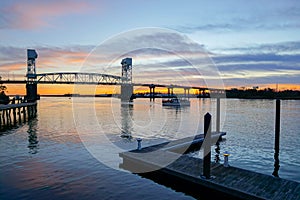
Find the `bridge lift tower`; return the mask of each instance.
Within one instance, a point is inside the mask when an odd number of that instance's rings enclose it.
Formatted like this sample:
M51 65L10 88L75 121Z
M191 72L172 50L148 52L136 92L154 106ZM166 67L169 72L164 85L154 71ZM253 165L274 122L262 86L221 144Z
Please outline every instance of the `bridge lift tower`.
M26 98L28 102L32 102L37 100L38 99L37 92L37 88L36 77L37 79L36 73L36 69L35 60L38 56L38 55L34 49L27 49L27 71L26 78L27 76L26 91Z
M133 92L132 77L132 58L124 58L121 63L122 67L122 76L121 93L121 101L128 102L128 101L132 101Z

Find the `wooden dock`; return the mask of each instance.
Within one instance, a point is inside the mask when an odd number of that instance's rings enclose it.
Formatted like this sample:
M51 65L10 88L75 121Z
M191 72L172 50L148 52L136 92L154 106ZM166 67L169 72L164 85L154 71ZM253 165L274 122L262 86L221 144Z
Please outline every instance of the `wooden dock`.
M165 142L157 145L148 147L143 149L120 153L120 157L123 158L123 163L120 167L135 173L143 175L148 178L153 179L167 180L177 186L176 190L187 189L196 196L199 191L209 191L208 195L212 195L220 194L227 199L276 199L281 200L286 199L293 200L300 199L300 183L293 181L283 179L234 167L233 166L225 167L221 164L215 163L211 163L211 178L207 179L202 176L203 167L203 163L201 159L191 157L186 154L181 154L183 151L187 153L187 145L191 144L199 148L199 143L201 146L201 136L198 136L194 141L191 137L169 142Z
M0 103L0 130L4 130L13 126L17 124L17 122L21 123L22 121L24 122L31 119L35 117L37 113L37 102L23 102L25 103L21 103L2 105Z

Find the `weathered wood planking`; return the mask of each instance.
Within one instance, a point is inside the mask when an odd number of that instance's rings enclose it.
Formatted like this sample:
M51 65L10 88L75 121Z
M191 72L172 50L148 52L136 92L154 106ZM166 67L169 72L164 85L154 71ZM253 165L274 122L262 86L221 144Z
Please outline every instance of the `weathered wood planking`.
M276 199L281 200L286 199L293 200L300 199L300 183L275 177L238 168L231 166L227 168L220 164L212 163L211 168L212 179L205 179L201 177L202 171L202 160L185 155L181 155L172 151L172 145L177 146L182 142L185 143L191 139L191 137L145 148L140 151L133 150L135 151L120 153L120 155L123 159L123 163L122 167L136 173L140 173L149 172L153 170L157 170L172 177L207 188L238 198L245 199Z

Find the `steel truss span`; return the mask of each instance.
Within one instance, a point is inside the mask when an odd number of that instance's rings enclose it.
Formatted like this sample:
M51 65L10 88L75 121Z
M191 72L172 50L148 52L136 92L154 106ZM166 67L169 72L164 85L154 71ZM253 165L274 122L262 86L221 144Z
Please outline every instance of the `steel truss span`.
M59 73L50 73L36 74L37 79L36 80L37 83L50 83L55 84L59 83L70 84L102 84L107 85L105 84L112 85L117 85L121 84L124 78L123 78L119 76L105 74L91 73L70 72L63 72Z

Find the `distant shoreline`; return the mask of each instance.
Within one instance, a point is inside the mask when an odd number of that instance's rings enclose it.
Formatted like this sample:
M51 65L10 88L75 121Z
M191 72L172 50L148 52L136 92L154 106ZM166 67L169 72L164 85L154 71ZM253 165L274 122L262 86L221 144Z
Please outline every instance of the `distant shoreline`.
M272 100L276 99L287 100L300 100L300 97L275 97L271 98L263 97L256 97L258 96L252 97L228 97L228 96L225 98L230 99L242 99L265 100ZM116 97L118 96L110 95L111 96L105 95L84 95L74 96L56 95L41 95L41 97L74 97L101 97ZM203 97L197 97L193 95L193 96L189 98L197 98L201 99ZM148 97L139 97L136 99L143 98L150 98ZM163 97L155 97L155 99L160 99Z
M256 90L258 89L250 89L244 90L233 89L229 90L226 90L226 98L231 99L272 99L293 100L300 100L300 91L296 90L286 90L277 92L272 89ZM71 94L67 93L69 94L48 94L38 95L41 97L70 97L68 98L75 97L117 97L120 95L118 94L97 94L89 95L75 94ZM210 94L206 93L204 96L200 95L191 94L190 93L189 98L210 98ZM153 98L147 93L137 93L139 94L135 94L135 98ZM169 97L165 94L159 93L155 93L154 98L158 98L162 98ZM19 96L19 95L9 95L10 97Z
M72 94L66 94L60 95L54 94L51 94L47 95L40 95L40 97L111 97L115 96L111 94L104 94L88 95Z
M254 89L240 90L236 89L226 90L226 97L229 98L249 99L273 99L300 100L300 91L289 90L279 91L277 92L272 89L269 88L269 89L260 90Z

